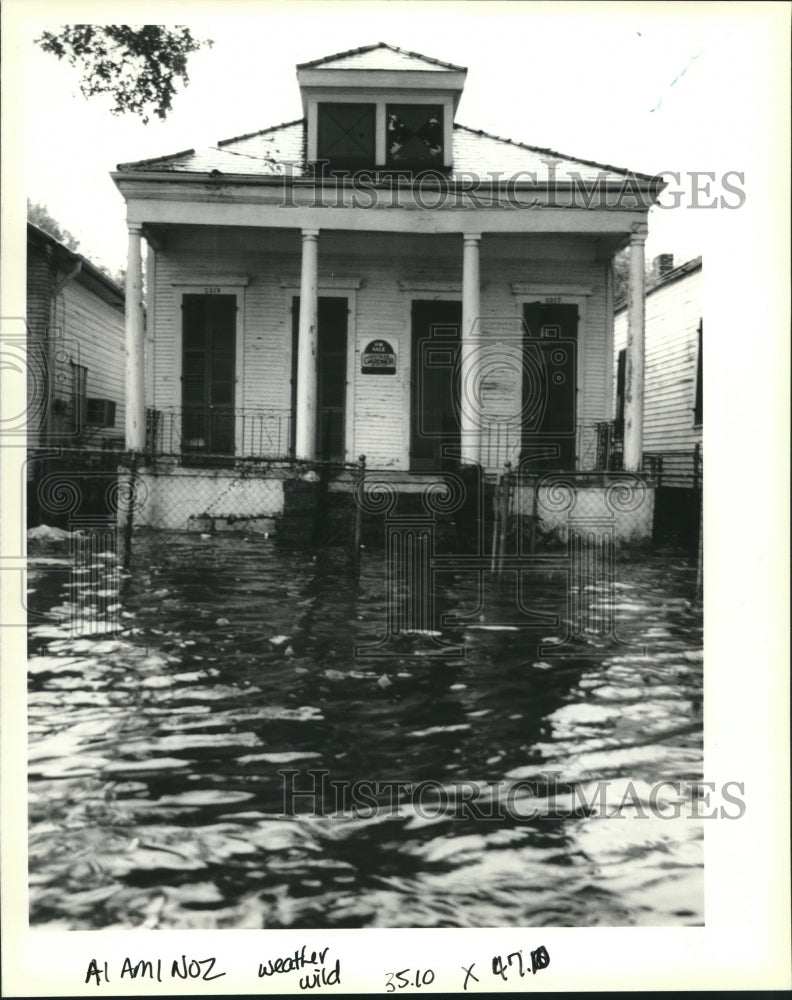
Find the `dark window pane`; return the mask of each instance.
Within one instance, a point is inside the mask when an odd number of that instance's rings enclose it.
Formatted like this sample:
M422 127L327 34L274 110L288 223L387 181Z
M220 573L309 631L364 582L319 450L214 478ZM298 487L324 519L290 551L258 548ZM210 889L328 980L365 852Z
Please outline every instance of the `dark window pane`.
M623 428L624 417L625 395L626 352L626 349L621 349L618 354L617 361L617 373L616 404L615 419L619 428Z
M73 430L78 433L84 429L87 415L87 367L72 362L72 404Z
M375 106L371 104L351 104L347 103L323 104L318 106L318 158L334 164L348 164L373 165L375 154Z
M443 110L442 106L426 105L388 105L387 110L387 143L388 163L409 165L414 164L443 165Z

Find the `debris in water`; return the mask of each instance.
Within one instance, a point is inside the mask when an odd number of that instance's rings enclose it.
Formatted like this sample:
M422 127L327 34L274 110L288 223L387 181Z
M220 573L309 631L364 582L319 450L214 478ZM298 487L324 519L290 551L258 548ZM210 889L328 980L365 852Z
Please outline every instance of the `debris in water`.
M468 626L470 629L474 629L492 631L518 631L518 626L490 624L472 624Z
M384 674L378 679L377 683L381 688L386 689L391 686L392 686L392 682L386 674Z
M216 620L216 624L219 626L225 626L231 624L228 618L221 617Z
M51 526L42 524L27 530L27 539L58 541L72 538L73 533L55 526Z
M270 638L269 641L273 646L279 646L288 641L289 637L288 635L277 635Z

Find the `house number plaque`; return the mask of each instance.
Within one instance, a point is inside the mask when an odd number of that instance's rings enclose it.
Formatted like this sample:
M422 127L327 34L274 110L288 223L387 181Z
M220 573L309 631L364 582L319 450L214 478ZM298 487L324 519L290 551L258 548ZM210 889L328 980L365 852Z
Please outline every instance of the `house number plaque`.
M362 374L383 375L396 375L396 355L391 345L386 340L372 340L364 349L361 361L361 370Z

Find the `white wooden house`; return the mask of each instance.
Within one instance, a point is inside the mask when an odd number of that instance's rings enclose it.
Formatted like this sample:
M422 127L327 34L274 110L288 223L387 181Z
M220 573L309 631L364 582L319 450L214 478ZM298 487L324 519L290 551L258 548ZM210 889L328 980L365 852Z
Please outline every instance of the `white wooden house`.
M653 470L656 485L656 535L692 539L697 536L703 474L703 413L702 354L703 350L702 259L698 257L675 267L672 255L664 254L655 259L646 299L645 322L645 378L643 428L644 434L644 464ZM614 408L617 437L624 418L624 386L629 326L627 304L617 304L614 339Z
M28 222L26 253L26 322L27 418L25 430L30 459L27 464L29 522L58 520L64 507L48 494L46 477L54 468L67 469L81 497L83 514L90 503L95 509L98 484L76 476L103 454L113 475L117 461L111 456L124 448L125 406L125 326L124 291L115 281L80 254L73 251L40 228Z
M31 355L29 398L34 418L28 424L28 446L94 447L109 441L123 445L125 420L124 293L120 286L85 257L73 251L35 225L27 223L27 321L29 348Z
M613 255L628 244L632 249L626 469L641 467L643 284L647 214L660 188L656 178L538 148L470 128L455 121L466 69L381 43L297 66L304 118L167 156L119 165L113 177L126 202L129 237L127 293L127 447L144 455L171 455L150 470L151 505L170 488L164 477L203 476L201 505L212 489L229 491L228 478L243 458L352 461L364 453L369 467L395 474L438 474L463 464L479 465L487 474L529 458L537 470L590 471L596 468L595 425L611 417L613 337ZM142 241L147 244L147 332L142 328ZM198 468L200 456L213 456L213 468Z

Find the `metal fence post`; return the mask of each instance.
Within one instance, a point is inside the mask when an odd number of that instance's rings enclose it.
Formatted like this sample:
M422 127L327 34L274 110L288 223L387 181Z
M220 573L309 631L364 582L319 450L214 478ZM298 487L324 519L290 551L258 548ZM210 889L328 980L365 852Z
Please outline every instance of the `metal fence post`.
M361 505L357 500L357 493L353 491L353 496L355 499L355 509L354 513L352 565L353 572L356 578L359 577L360 569L360 562L362 523L362 510ZM357 486L361 496L364 489L366 467L366 455L360 455L356 472L357 476Z
M125 571L129 570L131 563L132 535L134 515L135 485L137 465L137 457L134 452L130 454L128 478L126 496L126 519L124 524L123 541L123 555L122 566Z

